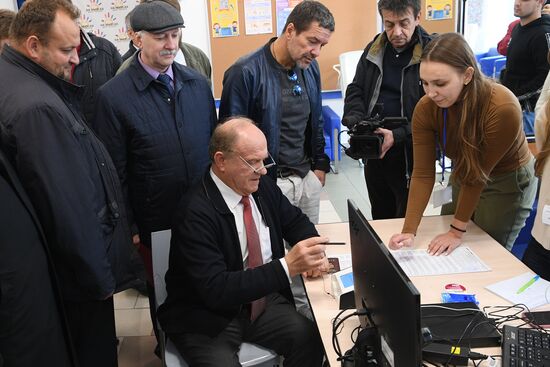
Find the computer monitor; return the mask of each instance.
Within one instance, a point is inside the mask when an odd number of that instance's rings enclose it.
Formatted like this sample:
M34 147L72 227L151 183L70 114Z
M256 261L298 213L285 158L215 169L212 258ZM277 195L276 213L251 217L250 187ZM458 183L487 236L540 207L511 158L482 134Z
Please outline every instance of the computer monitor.
M368 320L362 318L361 323L364 328L367 324L375 326L380 337L380 352L379 363L396 367L415 367L421 365L422 355L422 344L420 298L419 292L402 269L352 200L348 200L349 227L350 231L352 261L356 309L366 309Z

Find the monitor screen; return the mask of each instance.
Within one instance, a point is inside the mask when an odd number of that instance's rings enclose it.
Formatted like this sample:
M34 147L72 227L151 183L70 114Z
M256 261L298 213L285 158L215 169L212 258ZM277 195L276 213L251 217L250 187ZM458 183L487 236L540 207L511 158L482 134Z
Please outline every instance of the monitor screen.
M405 367L420 366L422 353L420 295L418 291L357 207L352 200L348 200L348 206L350 237L356 309L367 309L368 319L361 319L362 326L366 326L366 322L374 324L380 336L380 344L381 354L387 360L379 363L396 367Z

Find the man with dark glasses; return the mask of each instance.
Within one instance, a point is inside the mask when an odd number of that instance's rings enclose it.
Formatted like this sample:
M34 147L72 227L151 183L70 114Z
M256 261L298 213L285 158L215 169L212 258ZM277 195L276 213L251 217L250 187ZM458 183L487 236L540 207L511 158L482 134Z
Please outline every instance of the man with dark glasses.
M278 38L274 38L261 48L239 60L225 72L220 108L220 120L229 116L243 115L253 119L266 136L269 150L278 166L269 170L268 174L277 180L282 190L292 203L300 207L314 223L318 223L319 197L326 173L329 169L329 159L324 153L323 123L321 112L321 95L319 66L315 60L319 55L322 47L327 44L334 29L334 18L328 9L322 4L316 1L304 1L294 8L287 20L284 30Z
M264 46L239 60L225 72L220 107L220 120L230 116L242 115L254 120L266 136L269 149L277 165L268 171L268 175L277 180L277 184L291 203L299 207L313 223L318 223L320 194L329 168L330 159L324 154L323 122L321 111L321 81L319 67L315 59L320 55L322 47L328 43L335 26L333 15L324 5L317 1L304 1L293 9L280 36L272 39ZM304 301L296 300L298 309L306 307L305 297L301 297Z

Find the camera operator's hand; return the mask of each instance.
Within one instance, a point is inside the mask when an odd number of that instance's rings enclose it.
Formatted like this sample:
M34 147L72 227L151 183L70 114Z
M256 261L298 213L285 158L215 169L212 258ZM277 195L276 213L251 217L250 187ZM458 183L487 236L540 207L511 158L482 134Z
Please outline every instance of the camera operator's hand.
M384 139L381 149L381 153L379 158L382 159L385 155L388 150L393 146L394 142L393 132L390 130L382 128L378 128L373 132L380 135L383 135Z
M342 118L342 125L346 126L347 128L351 128L357 124L359 122L364 119L357 116L346 116Z

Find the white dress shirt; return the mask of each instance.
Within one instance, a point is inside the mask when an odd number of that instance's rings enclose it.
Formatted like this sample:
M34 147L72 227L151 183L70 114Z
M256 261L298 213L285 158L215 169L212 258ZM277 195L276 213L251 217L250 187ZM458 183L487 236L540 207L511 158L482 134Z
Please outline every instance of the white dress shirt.
M238 194L228 186L210 169L210 174L215 184L219 190L224 200L234 217L242 254L244 270L248 268L248 253L246 232L243 215L243 204L241 203L242 195ZM264 264L272 261L272 252L271 245L270 230L263 219L252 195L250 197L252 216L256 226L260 241L263 262ZM290 284L291 280L289 273L288 266L284 258L279 259L284 269Z

